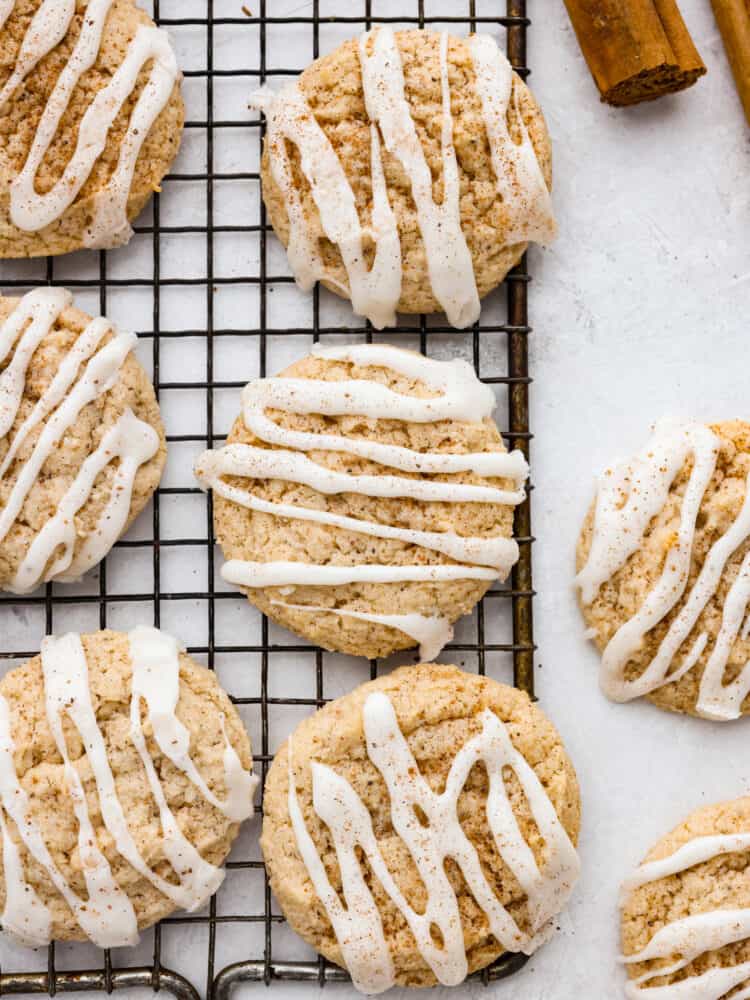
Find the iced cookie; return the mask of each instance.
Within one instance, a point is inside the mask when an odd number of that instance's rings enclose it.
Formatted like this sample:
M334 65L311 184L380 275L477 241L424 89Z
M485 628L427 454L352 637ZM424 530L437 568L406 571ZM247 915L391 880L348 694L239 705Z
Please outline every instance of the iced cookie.
M44 638L41 654L0 680L0 822L3 865L0 892L2 930L35 947L53 939L90 940L102 948L135 944L139 931L179 908L198 910L218 888L225 874L220 866L238 832L240 822L251 814L255 786L248 737L228 696L219 688L213 673L193 662L167 633L141 626L126 634L109 631Z
M0 5L0 259L67 253L85 247L113 247L125 243L133 233L130 224L160 185L177 152L184 116L178 67L166 33L156 28L148 15L129 0L4 0Z
M481 298L498 285L521 257L529 241L550 242L556 233L550 198L551 158L549 138L540 108L489 34L474 34L465 39L423 30L394 31L384 25L338 47L277 92L265 89L252 95L251 104L265 113L267 128L261 171L264 200L275 231L285 246L297 283L308 291L317 281L351 301L355 312L368 318L378 328L395 325L397 311L413 313L445 312L450 323L463 329L478 320Z
M73 581L98 563L139 513L157 487L166 457L165 438L152 384L133 354L137 335L118 330L103 317L92 319L72 305L72 294L61 288L42 288L19 298L0 297L0 588L26 594L45 581Z
M585 521L578 548L576 581L586 624L602 655L601 684L607 696L620 702L644 695L661 707L718 720L734 719L750 709L750 621L747 617L750 580L750 425L739 421L708 425L682 420L659 421L644 448L632 458L613 465L600 477L596 499Z
M228 561L221 569L223 579L241 588L255 605L274 620L327 649L374 657L420 644L422 659L433 659L452 635L451 623L471 609L495 580L505 578L519 553L512 536L513 506L523 501L527 466L521 452L507 453L492 418L495 396L465 361L441 362L381 344L320 348L276 377L253 381L244 389L242 416L235 422L225 447L202 454L195 466L200 483L214 492L215 534Z
M554 727L525 694L485 677L463 673L453 666L423 664L401 669L362 686L305 719L275 756L265 785L262 848L273 890L290 925L326 958L348 969L356 986L366 993L379 993L395 984L412 986L455 985L506 951L531 953L545 940L553 918L564 908L578 874L579 793L574 771Z
M750 994L750 798L746 797L699 809L649 851L645 861L625 883L622 892L622 946L629 979L625 992L630 1000L720 1000L742 1000Z

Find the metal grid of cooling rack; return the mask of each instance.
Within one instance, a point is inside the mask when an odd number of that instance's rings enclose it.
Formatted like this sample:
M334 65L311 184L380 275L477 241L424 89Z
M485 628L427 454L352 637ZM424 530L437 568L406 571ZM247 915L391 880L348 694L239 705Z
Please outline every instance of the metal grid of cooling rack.
M0 596L0 664L8 666L35 654L42 631L128 627L149 619L183 637L190 652L216 670L252 731L256 768L264 778L274 750L296 720L276 734L277 713L287 708L307 713L341 692L333 656L299 643L258 616L256 631L246 625L254 611L223 587L215 569L211 502L189 480L190 457L224 440L220 399L225 392L235 400L247 377L277 370L272 343L298 344L299 338L373 339L368 325L350 327L351 315L333 308L327 293L316 290L306 319L277 323L280 310L271 306L274 290L286 308L292 279L277 259L257 187L262 122L254 116L225 117L224 83L237 83L244 92L266 80L295 74L278 43L279 33L310 33L312 58L365 27L386 22L463 31L505 29L511 64L526 77L526 0L506 0L504 14L496 10L504 0L416 0L413 16L382 12L377 0L360 0L362 12L343 0L309 0L289 12L283 0L250 0L244 7L227 0L152 0L155 19L169 30L180 54L180 34L192 35L185 51L202 50L202 59L184 58L188 118L181 159L135 228L136 236L128 248L22 265L0 264L0 282L9 293L46 282L71 287L80 306L141 330L139 357L150 368L167 425L170 459L185 467L176 476L168 470L151 508L94 575L76 587L53 585L29 597ZM171 918L147 933L138 951L68 953L54 944L34 963L4 955L0 994L39 994L152 987L184 1000L198 1000L197 984L214 1000L226 1000L236 982L343 981L346 973L323 960L297 959L280 914L276 913L257 849L258 818L231 856L226 883L202 914ZM482 321L463 335L423 317L407 322L388 338L439 356L462 353L500 394L499 419L507 444L527 452L530 443L527 299L528 275L524 261L484 304ZM514 515L521 556L507 585L491 590L448 648L449 658L472 670L492 670L533 695L533 658L530 508L528 500ZM290 697L276 676L280 661L306 657L310 668L310 697ZM252 186L251 217L226 211L219 196L224 185ZM507 954L481 975L485 982L509 976L524 964L525 957ZM249 171L226 156L226 136L246 147L248 134L255 150ZM239 342L254 355L254 370L222 361L222 347ZM197 238L202 267L194 274L174 248ZM248 58L228 67L223 57L226 32L233 35ZM234 255L243 240L258 248L254 266L245 264L243 255L227 270L227 246ZM253 884L222 905L222 893L244 876ZM201 428L185 427L186 408L204 412ZM194 588L189 565L195 558L206 564ZM148 264L143 272L122 267L128 257ZM377 674L379 663L372 662L353 684ZM333 27L345 33L329 44L324 32ZM253 684L233 683L245 670L253 674ZM182 394L189 401L180 408L166 401ZM226 308L221 296L238 292L232 308ZM197 366L186 346L199 344ZM172 561L175 554L185 556L176 575ZM175 215L173 205L188 205L187 214ZM129 293L140 292L140 309ZM253 641L236 643L239 634Z

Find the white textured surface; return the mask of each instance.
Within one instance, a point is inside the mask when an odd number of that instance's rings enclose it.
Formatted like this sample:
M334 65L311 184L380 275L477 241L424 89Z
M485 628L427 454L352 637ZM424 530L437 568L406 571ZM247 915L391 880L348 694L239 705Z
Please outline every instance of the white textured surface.
M594 472L641 443L651 421L663 413L680 412L707 419L748 415L745 314L750 292L748 134L706 0L682 0L681 6L710 73L688 93L626 112L601 106L559 0L529 0L531 84L545 109L555 148L555 199L561 235L551 251L531 253L532 396L535 556L535 622L540 668L536 681L542 705L558 725L579 771L584 801L583 876L557 936L515 978L486 992L479 985L429 994L545 1000L596 1000L621 994L621 976L616 967L616 885L656 839L696 806L749 791L746 722L723 726L665 714L646 704L611 705L597 692L597 657L586 642L570 585L576 534L592 494ZM205 990L207 930L200 924L164 927L162 960ZM199 590L207 584L204 548L162 548L161 591ZM205 324L206 298L203 288L170 286L161 291L162 330L200 329ZM161 381L200 380L206 376L204 341L186 336L161 343ZM162 276L206 276L205 240L201 235L164 236L161 242ZM107 566L111 591L148 593L153 588L150 549L115 551ZM251 286L218 286L214 299L215 326L241 329L258 325L258 298ZM205 186L196 181L168 185L161 201L161 223L202 225L205 218ZM161 400L170 433L204 433L205 393L197 390L162 390ZM216 182L214 208L217 225L257 221L257 184ZM257 340L241 335L216 340L215 378L246 379L257 373ZM163 537L200 537L206 529L203 498L163 498L161 507ZM257 27L215 29L214 56L218 68L257 66ZM314 695L314 658L302 655L272 659L270 695ZM255 130L221 129L215 141L215 170L257 170ZM258 274L255 238L222 233L215 241L215 275ZM304 66L312 57L310 26L268 29L269 65ZM125 327L151 330L152 302L149 289L109 288L107 311ZM262 912L261 880L256 872L234 871L220 891L217 913ZM260 924L218 924L216 967L263 951ZM206 602L162 602L162 624L193 645L205 644ZM258 642L258 619L242 600L217 604L218 642ZM34 649L44 628L43 608L1 612L5 648ZM289 285L276 285L269 297L268 326L309 325L311 301ZM109 256L109 278L143 277L152 274L152 236L144 235ZM259 657L218 656L219 677L233 694L258 694ZM251 78L216 79L213 102L219 119L250 119L245 104ZM364 663L329 656L325 695L339 695L367 677ZM184 68L204 66L205 35L197 26L172 31ZM190 463L201 444L172 445L165 485L191 485ZM268 338L268 371L273 372L306 351L310 338ZM98 628L98 607L73 604L54 616L54 630ZM1 943L2 971L45 967L47 956ZM101 967L101 956L93 947L59 945L58 968ZM57 278L97 276L98 256L79 254L55 262ZM203 170L205 147L200 129L187 132L177 171ZM152 603L110 605L109 624L125 628L152 617ZM287 928L274 929L275 958L308 958L309 952ZM239 405L236 390L218 390L215 397L217 432L224 432ZM271 750L307 710L301 707L272 713ZM161 0L162 16L205 15L205 0ZM43 263L0 264L0 279L27 276L30 284L44 279ZM189 119L205 117L205 80L186 80ZM138 950L118 953L114 964L136 965L150 962L154 934L147 932ZM348 323L349 307L323 295L321 322ZM431 340L434 354L471 353L467 336ZM257 858L257 822L247 826L233 856ZM311 4L295 0L268 0L268 14L310 13ZM317 992L309 986L274 984L270 1000L288 1000ZM353 30L341 24L321 30L320 51L326 53ZM469 2L426 0L427 12L464 13ZM276 241L269 239L268 262L273 274L289 273ZM483 375L502 371L502 357L483 344ZM374 0L373 13L398 13L406 8L399 0ZM260 739L257 705L243 711L256 747ZM237 16L239 0L216 0L215 15ZM507 660L497 656L487 662L495 676L507 680ZM149 539L151 522L144 514L129 536ZM321 13L354 11L346 3L321 0ZM495 14L502 0L478 0L478 13ZM502 316L502 296L485 306L485 318ZM98 292L78 293L82 306L97 310ZM503 602L488 604L489 638ZM247 998L265 994L258 984L241 991ZM139 354L150 363L151 341L144 340ZM273 641L294 641L286 632L272 629ZM347 987L330 987L331 997L351 996ZM97 593L98 583L90 578L79 592ZM470 621L458 632L473 640Z
M570 584L577 532L593 493L593 475L617 456L629 454L645 440L648 424L664 413L680 413L707 420L750 416L741 370L746 355L747 307L750 297L750 237L748 229L748 133L709 6L704 0L683 0L680 4L709 74L684 94L622 112L600 105L561 4L537 4L528 60L535 70L531 82L543 106L553 138L560 239L548 253L533 252L531 368L535 378L531 421L537 434L533 449L535 558L535 623L539 652L538 689L542 704L558 725L578 770L583 794L582 878L573 904L561 922L562 931L499 996L518 994L526 1000L587 1000L620 994L621 973L615 969L618 883L655 841L700 805L749 792L750 774L742 762L748 734L745 721L724 725L668 714L646 703L610 704L597 690L598 656L586 641Z

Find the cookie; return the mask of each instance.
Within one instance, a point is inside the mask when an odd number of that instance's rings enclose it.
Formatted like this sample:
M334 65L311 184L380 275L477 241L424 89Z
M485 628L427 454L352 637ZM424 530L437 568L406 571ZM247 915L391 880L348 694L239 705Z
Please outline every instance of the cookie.
M266 781L261 846L274 893L293 929L328 959L348 969L357 988L371 994L394 986L454 985L507 951L532 953L546 938L549 923L564 907L578 874L577 839L581 807L575 773L552 724L524 693L485 677L463 673L453 666L420 663L369 682L305 719L276 755Z
M750 796L701 808L655 845L633 876L624 883L622 894L622 948L629 979L625 992L629 1000L644 1000L658 996L659 1000L717 1000L724 997L741 1000L750 994Z
M129 0L8 0L0 5L0 258L19 258L71 252L84 247L111 248L127 242L133 234L130 224L159 186L177 153L184 117L179 70L166 32L156 29L148 15Z
M418 29L397 32L384 24L315 61L301 76L275 93L265 88L252 96L250 104L265 113L267 129L261 168L263 198L274 230L287 249L289 262L299 286L308 291L317 281L351 301L355 312L368 318L377 329L396 324L396 311L410 313L444 312L452 325L463 329L479 319L480 299L499 284L522 256L530 240L549 244L556 232L550 197L551 151L546 125L534 98L488 34L473 34L466 39Z
M746 618L750 586L750 424L738 421L707 425L686 420L659 421L643 449L631 459L613 464L599 479L597 497L585 521L578 547L576 580L588 633L602 653L601 684L607 696L620 702L644 695L661 707L717 720L731 720L750 710L750 619Z
M235 422L225 447L202 454L195 465L200 485L213 490L215 535L228 561L221 569L222 578L241 589L267 616L326 649L377 658L420 643L422 659L433 659L452 635L451 623L471 610L495 579L505 579L519 552L512 535L513 506L523 501L527 466L521 452L507 453L491 416L496 401L490 388L482 384L466 361L441 362L382 344L316 348L275 378L253 380L243 391L243 415Z
M75 581L101 560L144 507L159 483L166 456L165 438L152 383L132 353L138 336L118 330L103 317L93 319L73 306L71 293L61 288L41 288L19 299L0 296L0 588L17 593L29 593L44 581Z
M0 680L0 811L3 868L0 889L3 931L34 947L55 940L86 940L106 948L136 943L139 931L181 907L192 911L202 907L224 879L220 866L237 834L240 822L251 814L255 787L249 741L236 711L211 672L193 662L167 633L141 626L128 633L108 631L44 638L41 653Z

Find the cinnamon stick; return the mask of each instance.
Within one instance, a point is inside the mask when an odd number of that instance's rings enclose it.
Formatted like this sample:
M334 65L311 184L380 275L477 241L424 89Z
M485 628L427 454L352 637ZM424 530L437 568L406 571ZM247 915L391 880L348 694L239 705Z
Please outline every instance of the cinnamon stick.
M746 118L750 124L750 0L712 0L712 5L717 23L721 34L736 84L745 112Z
M616 106L631 105L690 87L706 71L706 67L693 43L675 0L564 0L584 55L604 102Z

